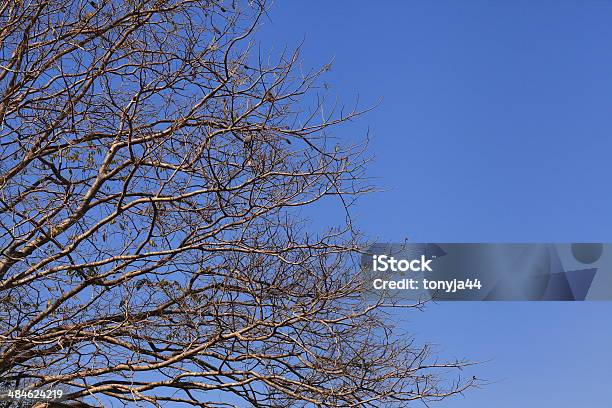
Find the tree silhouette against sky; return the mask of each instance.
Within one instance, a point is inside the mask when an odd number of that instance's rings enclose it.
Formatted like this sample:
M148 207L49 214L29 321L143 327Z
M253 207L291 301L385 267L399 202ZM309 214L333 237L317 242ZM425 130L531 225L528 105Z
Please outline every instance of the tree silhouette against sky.
M266 17L266 5L258 2L224 2L189 0L121 1L10 0L0 2L0 377L5 388L65 389L63 400L34 406L107 406L406 407L409 401L439 400L475 385L475 380L448 373L469 363L462 361L439 362L427 347L395 334L379 303L362 299L363 282L356 261L361 238L352 226L349 209L356 197L370 191L364 167L368 160L365 144L350 145L329 135L331 129L360 115L361 111L327 104L316 83L328 66L310 71L300 66L298 49L274 56L262 54L253 34ZM330 196L325 206L340 205L347 216L323 235L311 232L305 211L311 204ZM0 403L18 407L18 400Z

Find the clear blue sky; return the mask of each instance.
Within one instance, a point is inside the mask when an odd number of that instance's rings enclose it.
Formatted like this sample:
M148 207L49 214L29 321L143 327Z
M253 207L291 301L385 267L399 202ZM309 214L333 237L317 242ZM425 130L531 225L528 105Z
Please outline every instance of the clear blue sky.
M334 68L325 78L334 93L350 105L358 94L365 104L384 99L378 108L355 124L338 131L337 136L362 135L369 126L372 136L371 150L377 157L369 172L386 191L364 198L356 212L359 226L372 237L385 242L408 238L420 242L541 242L612 241L612 31L612 3L605 1L430 1L277 2L259 35L263 46L291 46L305 40L303 57L309 67L335 59ZM402 316L401 328L416 334L420 340L439 343L442 355L491 360L476 373L496 383L458 399L448 400L436 406L456 408L505 407L612 407L612 303L596 303L450 303L430 306L426 312Z

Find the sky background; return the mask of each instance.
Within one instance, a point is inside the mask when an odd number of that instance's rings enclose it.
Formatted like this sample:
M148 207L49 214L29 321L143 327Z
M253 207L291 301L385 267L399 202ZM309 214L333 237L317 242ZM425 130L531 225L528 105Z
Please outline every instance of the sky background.
M603 1L430 1L277 2L258 35L263 47L294 46L304 41L302 56L306 67L314 67L334 59L333 69L324 78L331 86L331 92L350 106L358 96L364 107L382 101L377 108L355 123L336 130L336 137L362 137L369 127L374 162L369 171L383 191L364 198L353 212L359 226L371 238L385 242L408 240L424 242L612 242L612 159L612 2ZM611 407L612 403L612 302L574 303L455 303L430 305L424 313L412 312L399 316L401 330L415 334L418 339L438 344L441 355L491 361L477 368L476 374L493 382L485 388L432 406L455 408L505 407ZM319 223L332 222L337 214L323 210L317 213Z

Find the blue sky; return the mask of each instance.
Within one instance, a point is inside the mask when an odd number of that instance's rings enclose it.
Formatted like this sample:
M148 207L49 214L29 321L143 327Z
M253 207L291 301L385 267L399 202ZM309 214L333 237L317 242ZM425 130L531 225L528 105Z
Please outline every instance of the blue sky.
M378 241L412 240L422 242L612 242L612 159L612 3L603 1L491 1L277 2L259 35L263 48L292 46L304 41L303 58L308 67L334 60L333 69L324 79L332 85L331 92L350 105L358 95L364 106L382 101L378 108L355 123L336 131L338 137L362 136L368 128L372 137L371 151L377 157L369 172L385 191L363 198L354 214L362 230ZM611 407L612 355L612 302L593 303L449 303L431 306L424 312L401 316L400 327L423 341L435 342L443 355L491 361L479 368L477 374L494 382L461 398L440 402L439 407ZM319 222L327 221L326 214L320 213Z

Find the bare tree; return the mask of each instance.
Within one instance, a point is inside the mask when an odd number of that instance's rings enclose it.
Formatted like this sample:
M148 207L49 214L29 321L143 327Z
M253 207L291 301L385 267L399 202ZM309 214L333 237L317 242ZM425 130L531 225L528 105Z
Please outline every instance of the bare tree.
M253 32L266 12L263 3L203 0L1 0L0 7L0 376L6 387L65 387L65 400L36 406L170 406L345 407L406 406L408 401L438 400L475 384L443 373L464 367L465 361L432 362L429 349L394 334L379 305L362 300L362 282L353 261L359 240L348 217L322 235L313 233L304 215L310 203L329 198L348 210L355 197L370 190L364 177L364 145L341 143L328 135L328 129L360 114L325 105L317 96L317 79L324 70L302 71L297 51L264 57L253 44Z

